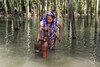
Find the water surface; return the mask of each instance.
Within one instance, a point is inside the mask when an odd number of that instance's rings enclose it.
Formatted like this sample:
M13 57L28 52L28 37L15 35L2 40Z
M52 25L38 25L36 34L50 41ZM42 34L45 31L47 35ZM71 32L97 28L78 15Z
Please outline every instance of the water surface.
M16 18L17 17L11 17L7 18L5 17L1 17L0 20L0 67L100 67L100 22L99 17L97 18L89 18L87 22L87 19L84 17L77 17L75 20L76 33L76 38L73 39L72 36L73 36L72 33L71 25L68 21L68 19L60 19L60 23L61 21L63 25L63 39L61 44L62 45L58 47L59 42L56 42L56 50L54 51L49 52L49 56L47 60L43 59L40 54L37 56L35 56L33 52L34 52L34 45L36 41L37 32L38 28L38 24L39 24L37 19L32 17L31 19L27 20L27 18L20 17Z

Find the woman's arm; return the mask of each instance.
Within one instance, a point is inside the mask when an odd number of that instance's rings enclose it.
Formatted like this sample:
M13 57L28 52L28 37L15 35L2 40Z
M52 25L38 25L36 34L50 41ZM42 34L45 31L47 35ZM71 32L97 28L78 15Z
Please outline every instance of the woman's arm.
M59 39L61 42L62 38L62 26L59 24L57 24L57 26L59 29Z
M39 41L41 37L41 33L43 28L44 27L40 26L37 37L37 43Z
M44 28L43 27L43 20L42 22L41 20L40 25L37 37L37 43L39 41L41 37L41 33Z

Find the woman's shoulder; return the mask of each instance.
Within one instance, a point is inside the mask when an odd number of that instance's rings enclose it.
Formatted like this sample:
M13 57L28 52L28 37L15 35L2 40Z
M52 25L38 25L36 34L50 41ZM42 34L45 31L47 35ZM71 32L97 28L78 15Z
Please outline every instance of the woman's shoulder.
M43 26L43 21L44 20L40 21L40 25Z

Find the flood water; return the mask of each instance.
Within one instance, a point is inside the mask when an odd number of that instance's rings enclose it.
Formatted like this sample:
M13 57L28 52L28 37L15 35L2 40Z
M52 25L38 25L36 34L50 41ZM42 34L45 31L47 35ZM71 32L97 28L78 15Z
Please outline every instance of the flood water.
M49 52L49 56L46 60L42 58L41 54L40 54L37 56L35 56L34 51L34 44L36 43L36 39L38 27L38 23L37 19L32 17L31 19L27 20L27 18L17 17L19 18L13 17L8 17L10 18L2 17L0 19L0 67L100 67L100 22L100 17L96 18L95 17L91 19L92 18L88 18L88 22L85 17L77 17L75 20L76 34L76 38L73 39L72 37L72 33L71 24L68 23L68 19L60 19L61 24L62 22L63 28L63 39L60 45L60 46L57 45L60 43L56 42L56 44L55 51L51 51Z

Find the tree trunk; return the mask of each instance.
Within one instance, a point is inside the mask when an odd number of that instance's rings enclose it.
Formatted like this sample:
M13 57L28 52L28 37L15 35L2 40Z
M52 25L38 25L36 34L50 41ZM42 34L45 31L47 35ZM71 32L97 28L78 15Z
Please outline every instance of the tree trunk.
M48 7L47 9L48 6L47 5L47 2L48 4L47 0L45 0L45 15L47 12Z
M26 0L26 15L29 19L29 0Z
M96 15L98 15L99 4L99 0L96 0Z
M87 0L87 19L89 15L89 0Z
M15 15L14 14L14 0L8 0L9 6L10 6L11 14Z
M21 0L19 2L19 12L21 15L22 9L21 4Z
M4 0L4 6L6 15L8 15L7 6L6 0Z
M86 0L84 2L84 15L88 14L86 12L87 8L86 10L87 7Z
M60 20L60 4L60 0L59 1L57 0L56 1L56 9L58 21Z
M69 20L71 24L72 33L72 37L73 39L76 38L76 33L75 20L73 7L73 0L68 0L69 10Z

